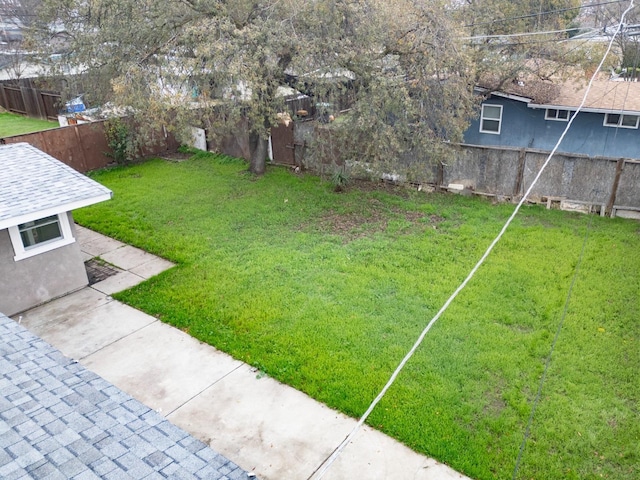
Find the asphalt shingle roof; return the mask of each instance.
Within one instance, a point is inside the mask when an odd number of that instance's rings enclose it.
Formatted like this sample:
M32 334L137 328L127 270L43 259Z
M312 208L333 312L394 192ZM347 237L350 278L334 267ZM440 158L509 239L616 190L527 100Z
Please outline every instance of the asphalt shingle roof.
M181 478L236 480L249 478L247 473L227 459L103 379L69 358L4 315L0 314L0 448L0 478L5 480L40 479L142 479Z
M60 213L109 199L112 194L110 190L47 154L26 143L18 143L0 146L0 229L53 214Z
M640 112L640 82L616 81L595 80L592 85L583 108L612 111ZM555 105L575 108L579 106L584 96L587 86L587 82L576 83L568 81L559 85L559 94L549 103Z

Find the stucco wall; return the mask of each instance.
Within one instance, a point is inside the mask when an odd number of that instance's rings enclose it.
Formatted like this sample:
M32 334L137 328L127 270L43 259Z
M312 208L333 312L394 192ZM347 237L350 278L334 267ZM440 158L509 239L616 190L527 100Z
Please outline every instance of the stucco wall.
M552 150L568 122L549 120L545 120L545 109L534 109L527 107L527 103L500 97L492 97L483 103L488 104L503 105L501 132L499 135L479 132L480 117L472 121L464 136L465 143L476 145L518 147L545 150ZM640 129L604 127L604 113L580 112L559 147L558 152L610 157L620 157L640 159Z
M77 242L31 257L18 261L14 261L14 252L8 230L0 230L0 310L7 315L12 315L87 285L88 281L80 248ZM74 237L75 233L73 221L69 213L69 219Z

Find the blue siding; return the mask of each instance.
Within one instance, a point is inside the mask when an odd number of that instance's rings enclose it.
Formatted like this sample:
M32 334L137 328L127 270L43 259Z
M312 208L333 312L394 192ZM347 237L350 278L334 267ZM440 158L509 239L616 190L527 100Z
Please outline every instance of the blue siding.
M520 147L551 151L568 123L563 121L545 120L545 109L536 109L528 108L526 103L501 97L492 97L483 103L503 106L501 131L499 135L479 132L480 117L472 121L464 136L465 143L476 145ZM603 125L604 113L595 113L581 112L574 121L558 150L563 153L576 153L594 156L640 158L640 129L635 129L607 127Z

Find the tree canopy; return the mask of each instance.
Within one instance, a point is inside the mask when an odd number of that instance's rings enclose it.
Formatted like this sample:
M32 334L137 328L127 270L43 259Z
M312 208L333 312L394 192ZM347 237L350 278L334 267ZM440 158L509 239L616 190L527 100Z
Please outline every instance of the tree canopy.
M461 5L456 2L408 0L43 0L41 12L41 40L64 31L67 62L85 70L90 86L86 99L94 104L109 101L129 107L145 122L172 126L179 134L186 132L186 126L204 123L216 132L232 131L245 118L252 137L251 171L259 174L264 171L269 128L279 123L278 113L285 111L282 87L287 85L312 95L317 103L338 104L346 95L351 101L349 113L331 125L332 137L339 143L343 159L371 164L441 160L444 142L460 140L477 103L472 90L479 77L488 72L499 72L502 78L512 77L531 55L532 48L490 40L472 41L473 35L516 31L522 28L560 28L566 25L568 14L523 18L507 27L505 22L493 22L492 13L516 16L524 11L512 4L527 3L527 12L576 4L576 0L547 0L540 2L513 2L506 0L471 0ZM554 48L549 44L534 53L550 55Z

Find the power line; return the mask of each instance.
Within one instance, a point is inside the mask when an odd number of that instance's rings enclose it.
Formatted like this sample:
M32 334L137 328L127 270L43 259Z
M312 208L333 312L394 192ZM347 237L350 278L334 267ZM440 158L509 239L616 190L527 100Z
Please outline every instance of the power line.
M463 40L477 40L481 39L502 38L519 37L526 36L547 35L560 33L564 33L576 30L578 29L574 27L573 28L545 31L530 32L526 32L507 34L502 34L480 35L460 38ZM593 29L593 31L597 31L599 29Z
M378 395L372 402L350 433L308 478L318 480L322 478L344 449L351 441L370 414L384 396L404 367L421 344L426 335L458 295L465 287L485 261L504 234L527 199L561 144L574 121L586 102L588 94L613 45L614 40L622 27L625 16L634 7L634 0L630 0L629 5L622 15L617 27L599 64L592 76L585 91L582 101L568 121L567 125L527 190L498 234L475 265L467 276L427 325L411 348L394 371L391 376Z
M545 11L540 13L530 14L519 16L510 17L479 23L466 24L464 27L469 27L487 25L506 22L512 20L516 20L529 18L556 13L561 13L569 11L577 10L611 4L620 3L624 0L615 0L613 1L605 2L596 4L586 5L582 5L578 7L573 7L561 9Z

